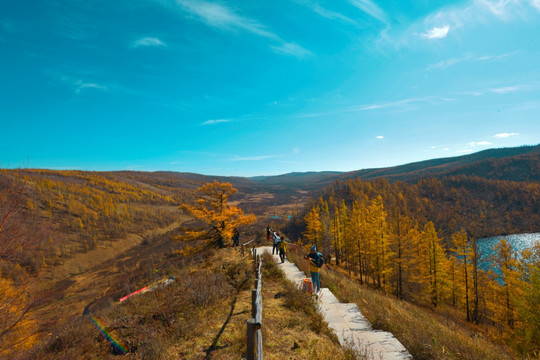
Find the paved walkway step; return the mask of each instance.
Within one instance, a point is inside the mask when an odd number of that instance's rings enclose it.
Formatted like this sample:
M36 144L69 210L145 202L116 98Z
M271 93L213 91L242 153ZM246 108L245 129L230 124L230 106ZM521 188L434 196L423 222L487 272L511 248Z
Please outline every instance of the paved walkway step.
M361 313L356 304L352 303L341 303L328 288L322 288L318 295L319 310L330 327L337 336L342 346L349 346L358 351L362 358L373 360L395 360L412 359L412 357L401 343L389 332L374 330L369 322ZM298 269L296 265L290 262L286 259L282 264L278 255L274 255L274 259L278 263L278 267L285 273L286 277L294 283L301 287L306 275ZM265 252L272 253L272 247L259 247L256 252Z

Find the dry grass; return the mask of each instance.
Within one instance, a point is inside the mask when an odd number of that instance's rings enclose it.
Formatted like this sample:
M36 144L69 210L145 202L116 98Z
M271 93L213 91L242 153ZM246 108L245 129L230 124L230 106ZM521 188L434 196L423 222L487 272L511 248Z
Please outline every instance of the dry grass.
M117 303L106 309L98 310L92 314L120 344L130 351L122 358L137 359L240 359L246 356L246 322L251 316L251 289L253 285L253 266L249 257L242 258L236 249L223 249L186 261L183 266L170 268L170 272L176 276L177 282L169 287L135 296L121 304ZM263 278L263 333L264 355L266 359L334 359L338 360L353 359L351 353L342 349L322 318L315 310L315 305L311 297L295 288L270 259L265 259ZM34 360L63 359L111 359L116 358L109 344L96 328L89 316L84 316L58 327L49 338L21 358ZM145 282L142 273L138 278L131 280L135 283Z
M429 359L511 359L515 358L509 349L500 344L495 343L481 334L481 329L465 322L456 317L446 316L431 309L425 308L403 301L399 301L394 298L360 285L342 273L325 267L321 273L321 282L323 287L328 287L340 301L356 303L364 316L371 322L374 328L391 332L408 350L416 360ZM305 268L300 253L292 249L288 255L290 260L299 262L300 268Z
M284 279L283 275L269 256L264 256L263 261L263 334L264 358L272 360L295 359L304 359L321 360L334 359L339 360L352 359L350 352L340 346L336 338L329 329L322 317L316 310L315 302L311 296L299 290L290 282Z

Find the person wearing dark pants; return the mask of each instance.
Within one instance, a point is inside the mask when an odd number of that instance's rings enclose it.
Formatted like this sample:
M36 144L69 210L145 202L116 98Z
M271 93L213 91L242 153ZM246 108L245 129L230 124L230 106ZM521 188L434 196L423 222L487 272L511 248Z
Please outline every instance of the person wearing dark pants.
M284 237L282 236L278 246L279 248L279 254L281 261L281 263L284 263L286 252L286 243Z
M321 285L320 284L320 279L319 275L320 269L324 263L323 257L321 253L317 252L315 244L310 248L311 252L303 258L310 261L310 271L312 279L313 286L313 290L317 295L320 290Z
M276 254L277 256L278 254L278 246L280 239L279 234L276 232L274 232L273 235L273 244L272 255Z

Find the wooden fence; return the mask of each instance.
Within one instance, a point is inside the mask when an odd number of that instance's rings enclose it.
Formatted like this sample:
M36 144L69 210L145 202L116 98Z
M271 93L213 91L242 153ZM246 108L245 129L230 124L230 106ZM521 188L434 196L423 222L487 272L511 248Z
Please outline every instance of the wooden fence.
M252 251L256 266L255 275L255 287L252 291L252 318L247 320L247 360L263 360L262 331L262 301L261 278L262 258L256 253L256 249L254 247Z

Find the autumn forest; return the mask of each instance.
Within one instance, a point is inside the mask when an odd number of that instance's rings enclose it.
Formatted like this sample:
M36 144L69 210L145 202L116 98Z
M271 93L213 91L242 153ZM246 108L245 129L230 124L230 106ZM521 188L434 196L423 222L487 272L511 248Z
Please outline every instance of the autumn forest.
M240 293L245 282L242 258L236 263L213 264L216 274L211 273L209 259L220 259L220 251L230 251L235 231L242 241L264 239L263 229L269 225L282 231L290 242L300 246L317 245L335 272L346 276L360 286L394 301L412 304L449 318L460 319L482 336L508 349L511 358L533 358L540 353L540 316L538 305L540 293L540 242L519 254L508 241L502 240L487 253L479 250L478 240L492 236L540 232L540 149L535 146L406 165L401 167L346 173L298 173L256 178L215 177L185 173L159 172L151 173L123 171L111 172L63 171L40 169L0 169L0 358L54 358L75 347L76 340L59 343L58 334L66 333L66 339L87 337L65 328L70 321L80 321L88 333L92 333L89 322L81 315L114 308L120 296L176 271L203 291L205 279L216 279L214 293L229 296ZM126 339L136 335L125 329L135 329L141 321L124 316L118 319L117 333L124 331ZM163 314L167 311L179 313L169 304L159 302L159 313L148 310L147 318L164 326ZM222 309L218 299L207 293L203 296L191 295L202 313L207 301ZM111 352L97 334L89 339L88 348L99 342L102 354ZM142 345L131 345L133 358L145 358ZM187 282L176 295L179 303L186 305ZM479 265L487 261L491 265L486 269ZM446 358L444 346L438 358ZM157 350L150 358L161 358ZM229 283L227 290L223 290L222 283Z

